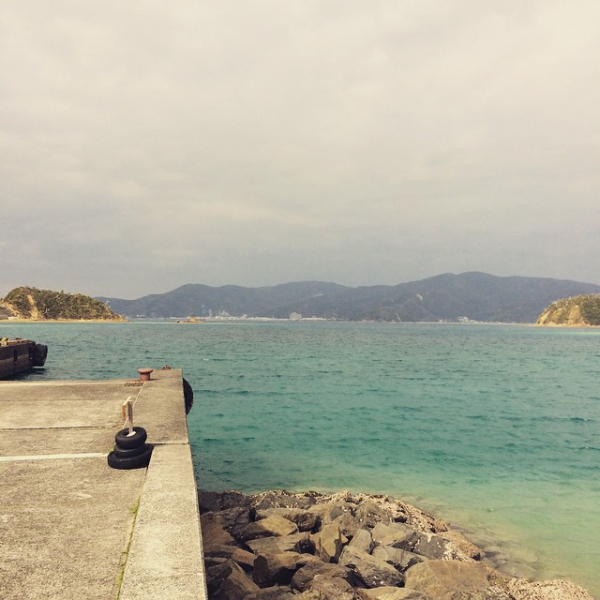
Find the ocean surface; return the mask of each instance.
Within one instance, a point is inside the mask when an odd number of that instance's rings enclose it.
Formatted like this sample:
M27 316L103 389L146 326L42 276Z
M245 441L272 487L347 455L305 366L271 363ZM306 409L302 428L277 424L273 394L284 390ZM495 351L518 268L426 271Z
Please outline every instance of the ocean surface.
M140 366L182 368L196 395L188 421L199 487L208 490L238 489L249 493L269 489L333 491L344 489L395 495L460 526L490 553L490 558L509 571L536 578L566 577L586 587L600 598L600 329L543 328L515 325L334 323L330 322L254 322L185 324L170 322L17 324L2 322L0 336L25 337L50 346L46 369L27 376L27 380L134 378Z

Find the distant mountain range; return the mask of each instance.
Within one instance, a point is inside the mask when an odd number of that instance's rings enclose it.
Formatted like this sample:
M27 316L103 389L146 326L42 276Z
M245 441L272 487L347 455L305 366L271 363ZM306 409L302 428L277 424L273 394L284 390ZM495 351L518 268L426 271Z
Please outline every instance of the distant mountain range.
M192 315L202 317L222 315L255 317L288 318L295 313L300 316L344 320L361 320L415 322L464 321L535 323L539 316L549 304L560 299L583 294L600 294L600 285L564 280L513 276L500 277L478 272L458 274L444 274L421 280L392 286L383 285L353 288L331 283L309 281L254 288L235 286L212 287L199 284L187 284L167 293L150 295L134 300L100 297L98 299L109 304L113 311L128 317L145 316L149 318L186 317Z

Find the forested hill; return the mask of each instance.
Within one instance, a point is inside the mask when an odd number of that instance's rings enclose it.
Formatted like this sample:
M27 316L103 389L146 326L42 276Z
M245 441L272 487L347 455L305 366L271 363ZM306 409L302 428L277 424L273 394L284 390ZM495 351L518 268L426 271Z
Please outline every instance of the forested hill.
M89 296L81 294L73 294L48 290L42 290L30 287L18 287L9 292L5 298L0 300L0 310L5 317L13 316L21 319L34 320L124 320L121 316L116 314L102 302Z
M600 286L588 283L544 278L512 277L500 277L478 272L469 272L458 275L446 274L394 286L347 287L331 283L313 282L288 283L270 287L251 288L236 286L213 287L197 284L188 284L166 293L150 295L134 300L99 297L116 312L131 317L142 315L150 318L220 315L288 318L293 312L303 316L345 320L360 320L422 322L469 320L489 322L510 322L535 323L543 309L556 300L575 295L600 293Z
M553 303L539 316L537 323L540 325L553 325L557 326L561 325L572 326L600 326L600 295L596 294L588 294L562 299Z

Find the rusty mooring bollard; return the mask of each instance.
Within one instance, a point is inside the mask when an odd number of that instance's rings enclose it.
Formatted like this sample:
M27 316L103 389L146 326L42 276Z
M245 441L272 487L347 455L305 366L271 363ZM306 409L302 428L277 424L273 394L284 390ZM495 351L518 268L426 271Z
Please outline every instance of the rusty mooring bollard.
M137 370L140 375L140 380L143 381L148 381L152 378L150 376L153 371L153 369L149 368L141 368Z

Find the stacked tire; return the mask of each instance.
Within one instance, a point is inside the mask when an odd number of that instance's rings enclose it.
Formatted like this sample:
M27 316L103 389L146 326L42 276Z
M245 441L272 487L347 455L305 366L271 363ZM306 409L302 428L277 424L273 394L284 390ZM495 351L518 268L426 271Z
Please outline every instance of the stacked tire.
M183 377L183 389L186 415L189 413L193 405L194 397L193 390L189 382Z
M131 434L129 428L121 429L115 436L115 443L114 450L108 454L108 465L113 468L118 469L131 469L146 468L149 464L153 448L146 443L147 438L147 434L144 428L140 427L134 427Z

